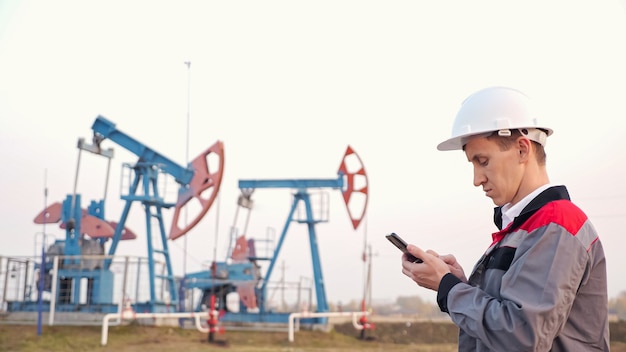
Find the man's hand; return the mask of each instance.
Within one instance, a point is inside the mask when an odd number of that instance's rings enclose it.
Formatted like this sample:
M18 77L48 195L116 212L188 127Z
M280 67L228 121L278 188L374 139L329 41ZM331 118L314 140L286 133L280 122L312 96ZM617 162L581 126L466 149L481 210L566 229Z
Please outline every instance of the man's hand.
M438 257L443 260L448 266L451 273L457 277L463 282L467 282L467 279L464 273L464 271L453 255L450 254L446 254L448 255L443 255Z
M448 259L450 264L445 261L435 252L431 250L425 251L414 245L409 244L406 249L416 257L421 258L424 263L413 263L407 260L405 255L403 255L402 272L414 281L420 286L437 291L441 280L445 274L452 272L456 275L453 271L460 272L464 276L462 270L454 258Z

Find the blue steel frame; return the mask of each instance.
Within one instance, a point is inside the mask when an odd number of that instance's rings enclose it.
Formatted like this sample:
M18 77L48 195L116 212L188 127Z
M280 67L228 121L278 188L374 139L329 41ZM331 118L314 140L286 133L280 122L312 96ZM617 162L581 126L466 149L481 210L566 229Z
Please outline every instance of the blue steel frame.
M94 145L85 145L81 139L77 147L112 159L112 150L102 150L99 143L106 139L111 140L139 157L138 163L124 165L133 170L134 176L127 195L121 197L126 203L116 227L108 253L109 258L114 255L122 236L132 203L136 201L142 202L145 212L150 294L150 302L134 304L137 310L155 312L165 305L159 305L156 299L155 278L167 280L171 300L168 304L177 307L179 298L169 254L166 231L163 222L162 209L173 207L176 203L166 203L158 191L158 177L161 172L169 174L180 184L179 195L188 192L188 186L193 179L195 171L190 163L187 167L181 166L164 156L117 129L114 123L99 115L92 125ZM110 268L113 259L104 259L103 267L95 270L86 270L80 269L82 250L79 242L82 216L81 195L75 193L67 196L62 205L61 216L62 223L66 224L66 238L55 242L63 242L64 246L63 254L68 257L64 259L59 270L59 280L63 279L65 284L73 286L68 295L64 296L65 304L61 304L55 309L63 311L79 311L76 309L111 313L117 311L117 305L113 303L113 277ZM81 282L83 278L89 279L88 300L99 307L78 307ZM86 211L90 215L105 221L104 210L104 200L92 201ZM44 307L35 307L27 302L9 302L9 311L29 311L42 310ZM163 254L168 274L159 276L155 271L155 254ZM162 245L161 249L156 249L152 237L152 217L157 219ZM52 263L42 259L38 269L52 270ZM99 237L98 241L103 245L108 239ZM143 194L136 194L141 184ZM46 257L42 247L42 258ZM43 306L43 302L38 302L38 306ZM40 283L43 291L43 278ZM61 296L57 292L57 299Z
M194 170L188 167L181 166L131 137L117 129L114 123L99 115L91 126L97 140L108 139L123 147L139 157L138 163L129 166L134 172L134 178L129 189L129 194L121 197L126 202L119 222L116 228L108 254L112 256L115 252L123 231L132 203L138 201L144 205L146 220L146 235L147 239L150 295L149 310L155 313L156 305L156 291L155 282L156 278L167 280L172 305L177 307L179 298L168 249L167 236L163 220L162 209L173 207L175 203L166 203L158 191L158 177L161 171L170 175L181 185L181 190L190 183L194 175ZM157 218L161 242L161 249L154 249L155 245L152 240L151 218ZM167 274L162 276L155 273L155 253L163 255L166 266ZM142 196L137 194L140 182L143 190ZM107 259L105 263L105 268L110 268L111 260Z
M315 228L315 224L321 221L314 220L310 197L307 190L311 188L323 188L342 189L344 185L344 175L340 172L338 178L334 179L285 179L263 180L240 180L238 184L240 189L249 194L254 190L260 188L288 188L297 190L294 195L294 199L285 224L271 260L261 287L256 287L259 307L259 311L262 315L268 311L266 306L267 286L286 236L289 226L293 219L294 214L300 201L304 202L306 211L306 220L298 222L307 224L310 244L314 277L314 281L317 309L318 312L328 312L329 310L324 283L319 250Z

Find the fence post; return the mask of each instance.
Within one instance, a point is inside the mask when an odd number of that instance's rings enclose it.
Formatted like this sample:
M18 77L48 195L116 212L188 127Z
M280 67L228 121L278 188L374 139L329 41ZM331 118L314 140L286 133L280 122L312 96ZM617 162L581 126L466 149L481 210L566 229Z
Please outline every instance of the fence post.
M3 290L2 295L2 299L0 302L1 303L0 308L4 310L6 303L6 298L9 274L8 273L9 269L8 258L6 258L7 260L6 268L4 271L2 270L3 266L3 259L6 259L1 256L0 257L0 273L4 273L4 277L5 277Z
M51 280L52 280L51 294L50 303L49 324L50 326L54 325L54 318L55 306L57 298L57 285L58 277L59 255L54 256L53 263L53 268Z

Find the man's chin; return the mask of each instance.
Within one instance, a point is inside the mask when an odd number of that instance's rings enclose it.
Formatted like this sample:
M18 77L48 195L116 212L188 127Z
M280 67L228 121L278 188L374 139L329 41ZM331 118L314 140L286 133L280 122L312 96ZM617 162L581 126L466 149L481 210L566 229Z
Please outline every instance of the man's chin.
M490 196L486 196L490 198L491 198L491 199L494 204L495 205L499 207L504 205L507 203L500 200L498 200Z

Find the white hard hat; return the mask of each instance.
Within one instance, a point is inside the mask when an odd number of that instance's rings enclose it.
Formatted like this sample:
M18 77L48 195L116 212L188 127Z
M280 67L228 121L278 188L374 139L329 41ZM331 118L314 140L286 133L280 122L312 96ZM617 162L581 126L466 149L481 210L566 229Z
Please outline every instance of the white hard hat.
M466 98L457 114L453 124L451 137L438 145L437 149L442 151L462 149L470 138L479 135L488 135L496 131L501 135L510 135L512 129L520 129L528 138L545 146L546 138L553 133L552 129L540 125L528 97L519 91L511 88L495 86L483 89Z

